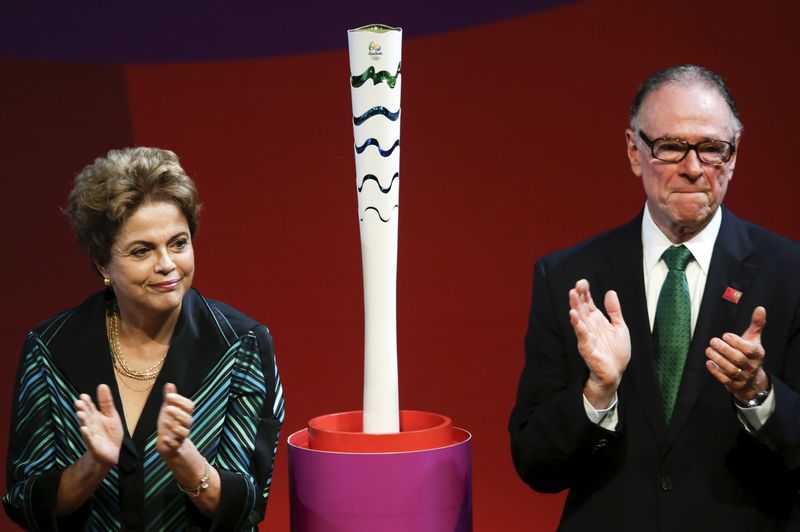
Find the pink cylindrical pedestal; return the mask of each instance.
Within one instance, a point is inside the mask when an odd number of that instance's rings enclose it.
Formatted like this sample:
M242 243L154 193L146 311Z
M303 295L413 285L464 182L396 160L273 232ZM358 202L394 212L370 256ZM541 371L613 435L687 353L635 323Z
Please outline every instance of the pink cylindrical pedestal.
M308 428L297 432L289 437L291 528L293 532L468 532L472 530L471 435L465 430L450 427L450 439L445 445L432 448L397 452L333 452L310 447ZM395 435L402 439L402 420L405 412L401 410L401 433ZM393 435L381 435L384 439Z

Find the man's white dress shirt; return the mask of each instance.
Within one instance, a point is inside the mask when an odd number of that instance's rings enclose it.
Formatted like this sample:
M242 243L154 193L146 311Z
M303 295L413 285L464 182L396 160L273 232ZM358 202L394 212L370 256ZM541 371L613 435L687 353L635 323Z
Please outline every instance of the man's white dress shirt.
M643 267L645 289L650 327L652 332L660 290L668 272L668 267L661 258L664 252L673 244L654 222L647 206L645 206L642 225ZM691 331L694 332L711 261L713 250L721 225L723 209L719 207L707 226L691 239L683 243L689 250L693 257L687 266L685 271L691 302ZM764 424L774 410L774 394L770 393L762 405L750 408L744 408L737 405L740 419L748 431L756 430ZM590 420L604 428L614 430L618 424L617 405L617 394L608 409L596 410L584 396L583 400L586 413Z

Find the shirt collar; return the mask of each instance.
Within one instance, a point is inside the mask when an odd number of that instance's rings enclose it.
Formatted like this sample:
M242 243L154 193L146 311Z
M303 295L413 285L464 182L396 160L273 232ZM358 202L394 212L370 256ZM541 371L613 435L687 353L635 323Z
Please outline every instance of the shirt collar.
M645 271L649 274L657 264L665 250L674 244L672 243L654 222L649 211L649 206L645 205L642 222L642 237L644 264ZM703 272L707 275L710 264L714 246L721 224L723 207L719 207L707 226L691 239L683 243L690 251Z

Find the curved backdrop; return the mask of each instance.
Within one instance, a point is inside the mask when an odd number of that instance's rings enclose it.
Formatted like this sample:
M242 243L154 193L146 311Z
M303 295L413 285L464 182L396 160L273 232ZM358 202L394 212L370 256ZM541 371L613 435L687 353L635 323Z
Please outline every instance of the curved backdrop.
M155 145L175 150L198 184L204 204L196 247L196 286L208 296L228 302L268 324L274 334L288 408L264 530L289 530L286 437L317 415L360 408L363 343L362 284L345 30L375 21L403 27L402 215L399 228L398 321L401 407L441 412L474 433L474 517L476 531L549 530L555 528L565 494L534 494L517 477L510 462L506 426L523 360L522 344L530 296L532 263L537 257L633 218L644 204L643 189L628 167L623 136L629 103L639 82L653 71L672 63L695 62L723 73L741 107L746 132L727 204L740 215L796 239L800 234L796 206L800 175L795 159L798 72L786 58L796 53L797 5L675 1L670 3L608 0L468 3L450 1L360 5L314 1L302 3L136 3L136 11L98 2L81 6L6 5L0 18L0 154L2 162L4 249L2 264L4 319L0 322L3 449L5 445L14 374L23 337L30 327L101 287L60 212L73 176L97 155L124 145Z

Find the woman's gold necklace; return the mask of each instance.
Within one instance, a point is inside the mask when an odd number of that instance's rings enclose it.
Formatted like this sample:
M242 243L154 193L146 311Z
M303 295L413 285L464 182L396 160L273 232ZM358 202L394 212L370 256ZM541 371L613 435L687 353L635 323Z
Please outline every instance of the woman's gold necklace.
M136 388L127 383L122 374L118 370L117 373L119 376L118 382L120 382L128 389L135 392L146 392L152 389L155 383L155 379L149 384L142 388Z
M114 369L122 377L126 377L138 381L152 381L144 388L135 388L129 385L124 379L120 379L124 386L133 391L141 392L150 390L153 386L159 374L165 360L166 354L154 365L142 371L135 370L129 367L120 347L119 338L119 317L118 308L115 303L106 315L106 319L107 331Z

